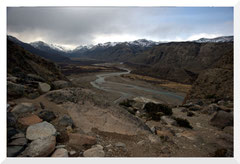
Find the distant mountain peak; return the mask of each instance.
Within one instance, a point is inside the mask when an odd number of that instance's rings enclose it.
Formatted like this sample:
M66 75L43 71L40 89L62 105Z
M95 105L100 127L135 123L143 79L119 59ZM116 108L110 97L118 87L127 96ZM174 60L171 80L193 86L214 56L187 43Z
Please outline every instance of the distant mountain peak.
M192 41L194 42L201 43L213 42L213 43L228 42L233 42L233 38L234 40L233 36L220 36L222 37L210 38L201 38L197 40Z

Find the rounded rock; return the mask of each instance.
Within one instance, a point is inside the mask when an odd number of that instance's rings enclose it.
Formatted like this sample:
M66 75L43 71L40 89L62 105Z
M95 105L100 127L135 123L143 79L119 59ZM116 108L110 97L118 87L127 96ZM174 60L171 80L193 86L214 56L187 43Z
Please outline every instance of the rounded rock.
M26 138L30 140L35 140L37 139L46 137L55 135L56 134L56 130L54 126L51 124L45 121L43 122L32 125L27 128L26 134Z

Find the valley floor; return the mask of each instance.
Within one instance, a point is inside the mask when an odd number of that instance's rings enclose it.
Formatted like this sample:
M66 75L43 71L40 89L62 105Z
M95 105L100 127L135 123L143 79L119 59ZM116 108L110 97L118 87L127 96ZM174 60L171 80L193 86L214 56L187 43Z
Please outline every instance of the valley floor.
M33 156L60 156L64 157L68 156L81 157L189 157L233 156L233 128L228 122L220 128L212 125L220 119L216 115L220 111L226 110L228 114L231 113L233 107L231 102L206 103L201 101L195 102L190 102L182 106L181 105L186 93L190 86L164 81L158 81L155 79L148 79L131 74L127 74L120 76L109 76L110 73L116 72L115 67L110 69L108 64L108 68L99 66L93 68L102 71L96 72L91 72L73 73L68 75L68 79L74 84L74 87L66 88L50 91L34 99L25 98L17 99L7 102L11 105L8 109L9 113L14 113L16 123L15 128L11 127L8 128L8 156L16 156L20 157ZM146 111L145 105L150 102L167 104L172 110L172 116L162 112L154 113L160 120L153 119ZM41 137L35 140L30 137L32 135L38 135L55 137L55 144L38 145L37 140L41 140ZM22 103L31 103L36 109L30 112L20 113L16 113L16 106ZM57 134L49 134L48 126L41 131L41 125L34 127L38 130L30 132L29 127L44 123L42 121L52 124L56 130ZM26 143L22 144L16 144L16 135L20 134L26 139ZM190 124L190 128L180 123L177 118L185 119ZM56 118L47 119L48 115L43 116L42 113L53 112ZM103 81L97 81L97 75L106 74ZM91 82L95 82L102 89L94 88ZM153 105L154 108L158 109L158 105ZM38 116L42 116L40 120L37 120ZM92 69L85 66L85 69Z

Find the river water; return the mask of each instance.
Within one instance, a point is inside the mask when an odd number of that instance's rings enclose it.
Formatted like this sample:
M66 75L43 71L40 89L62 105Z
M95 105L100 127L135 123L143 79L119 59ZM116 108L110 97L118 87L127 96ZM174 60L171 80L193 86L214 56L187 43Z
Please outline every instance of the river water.
M134 94L133 90L138 90L142 92L146 92L146 93L155 95L162 96L166 99L173 99L178 102L181 103L183 100L184 98L185 97L176 93L164 90L161 88L157 89L153 89L135 85L117 82L107 81L106 79L107 77L118 76L131 73L130 72L130 70L126 68L119 68L126 71L121 72L107 73L96 75L97 79L91 82L90 82L92 86L98 89L109 92L117 93L121 96L119 98L114 101L114 103L117 103L123 100L128 98L140 96L135 93Z

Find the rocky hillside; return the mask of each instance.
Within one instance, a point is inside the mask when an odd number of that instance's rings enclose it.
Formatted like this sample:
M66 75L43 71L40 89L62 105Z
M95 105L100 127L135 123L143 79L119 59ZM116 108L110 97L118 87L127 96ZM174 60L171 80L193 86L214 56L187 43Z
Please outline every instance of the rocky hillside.
M199 73L204 70L211 67L219 60L220 60L223 55L227 53L231 53L233 49L233 42L225 43L205 43L183 42L161 44L152 48L149 50L144 52L129 60L130 63L138 64L147 66L145 68L141 66L134 70L133 73L142 74L146 74L164 79L166 79L183 83L192 83L196 78Z
M54 82L60 80L69 81L61 72L56 64L36 55L32 54L13 42L8 39L7 46L7 68L8 78L7 76L8 84L8 99L17 98L24 96L34 97L40 94L46 89L49 90L54 87Z
M209 69L205 70L204 72L200 73L197 79L194 83L191 90L190 91L186 98L186 100L197 99L218 99L233 100L233 51L230 51L232 52L227 53L221 57L221 59L217 62Z

